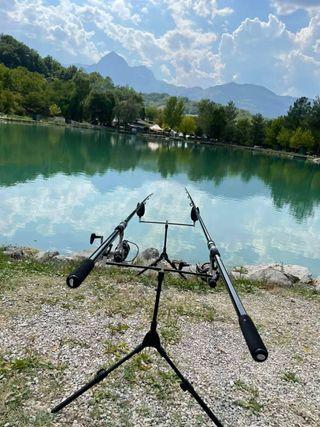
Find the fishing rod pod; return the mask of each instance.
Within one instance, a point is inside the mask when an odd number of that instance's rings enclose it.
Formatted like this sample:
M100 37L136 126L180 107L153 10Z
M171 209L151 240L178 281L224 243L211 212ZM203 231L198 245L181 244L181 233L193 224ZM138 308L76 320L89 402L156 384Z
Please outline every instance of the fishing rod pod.
M101 238L101 243L99 247L72 272L67 276L66 281L67 285L71 288L76 288L80 286L93 269L96 262L102 258L105 254L109 252L113 242L120 235L120 240L115 253L117 259L124 260L128 254L130 247L126 241L122 241L125 228L136 213L141 218L145 212L145 204L152 195L151 192L142 202L138 203L136 208L132 211L126 219L119 224L107 239L103 241L103 236L98 236L92 233L90 239L90 244L97 238Z
M214 272L218 269L223 279L238 317L240 327L251 355L255 361L262 362L266 360L268 356L268 352L258 332L254 323L246 311L239 297L228 273L224 265L219 252L214 241L211 237L206 227L200 214L200 210L195 204L190 194L186 188L185 190L190 201L191 211L191 218L194 222L199 221L207 242L209 253L211 269L211 273L217 274Z

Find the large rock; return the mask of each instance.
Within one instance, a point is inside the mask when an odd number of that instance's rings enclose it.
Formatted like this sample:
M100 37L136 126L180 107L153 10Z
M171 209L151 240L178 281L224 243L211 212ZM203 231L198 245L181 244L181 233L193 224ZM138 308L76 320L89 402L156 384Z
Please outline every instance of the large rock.
M47 262L53 260L54 258L55 257L59 255L59 252L57 251L40 251L35 255L35 259L38 261L43 262Z
M292 286L297 283L302 284L312 284L312 276L306 267L295 265L273 264L266 264L264 265L248 265L241 267L237 267L231 270L231 274L236 278L242 278L285 286Z
M158 258L160 254L159 255L159 251L155 248L151 248L153 247L149 248L148 248L143 251L142 252L139 256L139 258L146 260L152 260Z
M37 249L26 247L18 247L11 245L4 247L3 254L13 259L18 260L32 256L34 256L38 251Z
M67 256L58 254L51 258L52 261L56 261L60 263L69 262L74 260L73 256Z
M315 287L315 291L318 293L320 293L320 276L316 278L313 283Z

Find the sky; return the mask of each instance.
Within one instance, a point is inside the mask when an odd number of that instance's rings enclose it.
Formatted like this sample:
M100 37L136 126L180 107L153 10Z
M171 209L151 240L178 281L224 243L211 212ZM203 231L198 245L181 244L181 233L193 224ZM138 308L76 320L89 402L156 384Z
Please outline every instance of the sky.
M64 64L93 64L110 51L115 51L126 59L130 65L145 65L153 71L156 77L178 85L207 87L228 82L249 83L262 85L282 95L315 97L320 94L320 0L0 0L0 33L10 34L45 55L51 55Z

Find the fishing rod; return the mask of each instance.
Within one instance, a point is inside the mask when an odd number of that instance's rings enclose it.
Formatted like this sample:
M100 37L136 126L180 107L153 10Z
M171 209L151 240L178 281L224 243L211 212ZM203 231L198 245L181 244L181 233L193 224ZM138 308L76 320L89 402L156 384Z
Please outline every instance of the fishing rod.
M238 317L241 330L253 359L258 362L262 362L266 360L268 356L268 352L252 320L246 311L234 287L230 277L222 261L219 251L206 226L200 214L200 210L196 205L186 187L185 190L190 201L191 211L191 218L193 222L199 221L203 232L207 241L208 249L209 249L210 263L213 284L218 280L220 275L222 276L228 291L230 297Z
M114 241L119 235L119 242L114 253L114 258L116 262L123 262L126 258L129 252L130 248L127 241L123 239L124 231L128 224L135 214L137 214L140 220L145 212L145 205L147 201L152 195L154 193L151 193L141 202L137 204L137 207L130 213L126 219L121 222L107 238L103 241L103 236L99 236L94 233L91 234L90 241L91 245L95 239L101 239L101 245L72 272L68 276L66 280L67 284L70 288L78 288L81 284L90 273L94 267L95 263L105 256L110 253Z

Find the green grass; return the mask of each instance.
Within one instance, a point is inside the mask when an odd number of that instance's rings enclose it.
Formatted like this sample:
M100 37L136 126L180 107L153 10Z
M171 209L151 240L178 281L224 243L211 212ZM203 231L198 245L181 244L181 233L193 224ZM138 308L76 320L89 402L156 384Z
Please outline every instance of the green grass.
M234 403L239 406L250 411L255 414L258 414L263 408L263 404L259 403L255 398L251 398L247 400L236 400Z
M52 425L51 415L43 411L39 411L34 417L31 423L28 405L30 405L30 399L34 398L32 387L31 385L36 377L41 377L47 374L51 379L51 374L54 368L52 364L35 354L30 354L23 358L11 358L0 355L0 425L15 426L27 426L31 425L40 427ZM52 383L47 385L50 390L54 390L54 385Z
M107 339L103 341L104 351L106 355L112 356L112 358L118 359L123 356L129 352L129 348L127 343L123 341L117 342L112 341L108 339Z
M240 380L235 381L234 386L238 389L246 392L250 394L254 397L258 397L259 393L257 389L247 384L243 381L239 379Z
M244 382L244 381L240 379L234 382L234 387L241 393L245 395L245 398L236 400L234 402L236 405L248 410L252 413L257 414L263 409L263 405L258 401L259 393L258 389Z
M300 379L299 378L295 373L290 371L286 371L282 376L282 379L288 382L299 383L300 383Z

